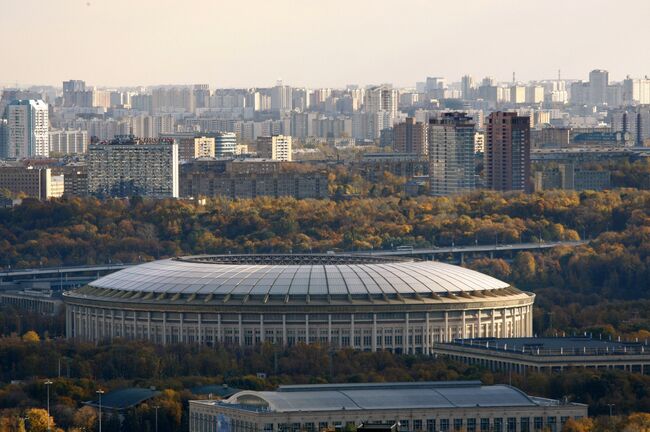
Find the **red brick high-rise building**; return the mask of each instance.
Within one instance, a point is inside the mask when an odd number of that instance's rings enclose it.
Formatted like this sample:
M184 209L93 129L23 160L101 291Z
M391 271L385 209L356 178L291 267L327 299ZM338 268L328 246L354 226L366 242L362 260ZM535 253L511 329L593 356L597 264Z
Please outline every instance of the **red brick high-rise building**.
M395 153L412 153L422 155L428 155L427 134L427 124L416 122L415 118L407 117L405 121L394 126L394 143L393 148Z
M488 116L485 152L485 172L486 186L491 189L502 191L522 191L531 192L530 143L530 118L526 116L519 116L513 112L493 112Z

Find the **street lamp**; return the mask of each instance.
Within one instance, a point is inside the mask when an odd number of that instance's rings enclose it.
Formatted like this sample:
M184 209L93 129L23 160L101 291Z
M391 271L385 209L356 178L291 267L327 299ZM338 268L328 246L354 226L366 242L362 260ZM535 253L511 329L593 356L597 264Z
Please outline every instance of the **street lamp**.
M157 405L156 404L153 408L155 409L155 432L158 432L158 409L161 407Z
M51 422L50 421L50 386L54 383L49 379L44 382L47 390L47 431L50 431Z
M102 390L100 389L95 392L98 394L99 398L99 432L103 431L102 430L102 404L101 400L102 394L106 393Z
M609 406L609 416L611 419L612 415L613 410L612 412L612 410L615 405L616 404L607 404L608 408Z

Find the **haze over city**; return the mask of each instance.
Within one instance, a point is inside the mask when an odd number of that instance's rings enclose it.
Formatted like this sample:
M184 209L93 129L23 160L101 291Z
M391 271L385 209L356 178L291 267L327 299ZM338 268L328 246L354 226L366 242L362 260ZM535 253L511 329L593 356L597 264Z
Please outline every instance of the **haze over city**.
M565 79L584 79L591 68L609 69L612 80L621 80L628 74L641 77L650 71L650 58L637 49L637 44L650 38L650 3L630 0L617 1L595 0L533 2L512 0L447 2L417 0L397 1L304 1L118 0L1 0L0 5L0 39L4 42L2 63L12 66L0 78L0 85L57 84L73 77L84 77L92 86L121 86L207 83L214 87L248 87L271 86L278 78L293 86L343 87L347 84L375 84L389 82L399 86L413 86L421 77L434 74L456 80L465 74L494 77L500 81L510 81L514 71L521 80L552 79L560 68Z
M650 432L650 58L647 54L649 0L470 0L464 1L398 0L0 0L0 432Z

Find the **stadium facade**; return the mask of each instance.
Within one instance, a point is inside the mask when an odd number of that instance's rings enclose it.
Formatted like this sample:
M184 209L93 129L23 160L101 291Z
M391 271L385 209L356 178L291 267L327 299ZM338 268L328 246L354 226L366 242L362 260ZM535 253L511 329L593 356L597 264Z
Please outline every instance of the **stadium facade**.
M285 346L300 343L319 343L370 351L387 350L399 353L432 353L432 344L460 338L531 336L534 295L517 289L504 282L472 270L440 262L367 256L337 255L207 255L167 259L134 266L103 277L85 286L63 294L66 305L66 334L70 338L95 342L117 338L145 340L165 344L172 343L225 344L249 346L267 342Z

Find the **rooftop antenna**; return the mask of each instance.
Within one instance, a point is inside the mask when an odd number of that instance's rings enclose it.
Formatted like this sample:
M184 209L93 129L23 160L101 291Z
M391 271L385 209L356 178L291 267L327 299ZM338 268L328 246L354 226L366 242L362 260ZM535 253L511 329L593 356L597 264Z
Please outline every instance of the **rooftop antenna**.
M561 81L561 71L562 70L558 69L558 81Z
M512 80L513 84L516 84L516 75L514 71L513 70L512 76Z

